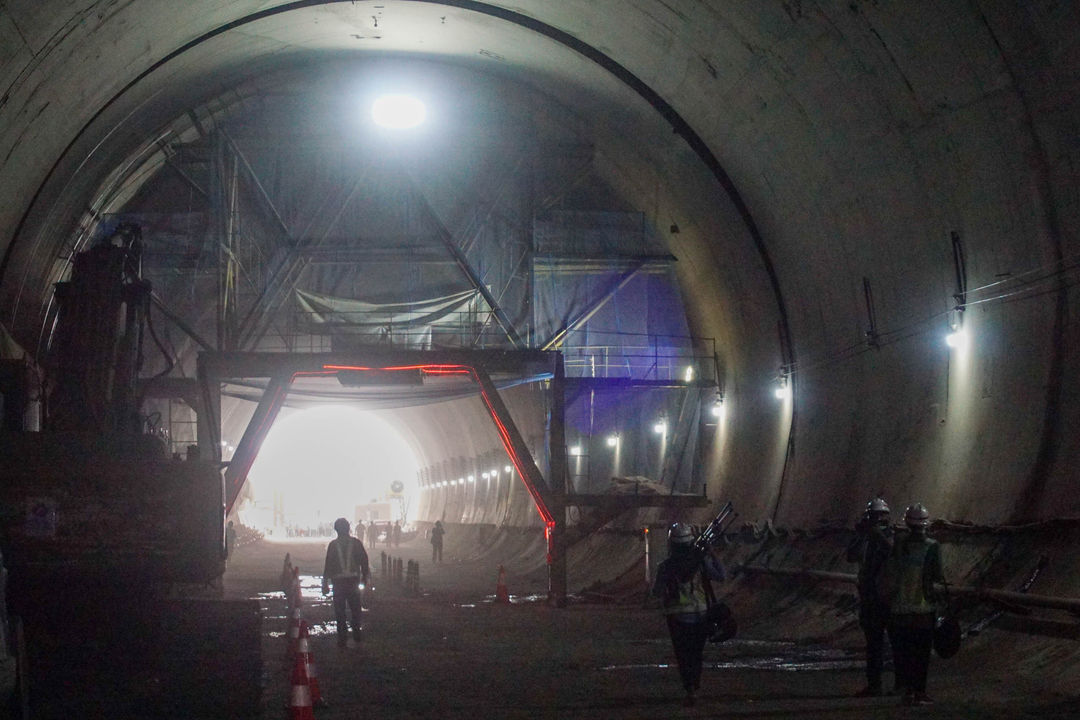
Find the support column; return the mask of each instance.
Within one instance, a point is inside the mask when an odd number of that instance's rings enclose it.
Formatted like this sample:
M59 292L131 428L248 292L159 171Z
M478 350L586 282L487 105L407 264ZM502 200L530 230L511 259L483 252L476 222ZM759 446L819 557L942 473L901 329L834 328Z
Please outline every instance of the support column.
M279 373L270 378L266 388L224 473L226 501L226 514L231 511L247 479L248 473L261 447L262 443L278 415L292 380L291 374Z
M565 438L565 372L562 352L555 356L553 377L551 381L548 426L548 442L550 477L550 508L554 521L548 532L549 578L549 602L556 607L565 607L567 603L567 571L566 480L567 460Z

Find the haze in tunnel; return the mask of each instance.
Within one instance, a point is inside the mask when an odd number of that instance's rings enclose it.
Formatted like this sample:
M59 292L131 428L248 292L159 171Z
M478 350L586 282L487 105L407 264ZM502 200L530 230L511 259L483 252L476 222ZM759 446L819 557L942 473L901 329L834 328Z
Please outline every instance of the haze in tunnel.
M377 414L349 405L324 405L282 414L270 431L250 474L249 483L250 498L239 514L246 523L264 530L270 539L285 538L285 527L314 528L342 516L354 523L356 506L388 502L392 518L398 518L402 508L407 508L417 492L417 459L407 441L388 423ZM398 481L405 487L401 493L393 493L390 486Z

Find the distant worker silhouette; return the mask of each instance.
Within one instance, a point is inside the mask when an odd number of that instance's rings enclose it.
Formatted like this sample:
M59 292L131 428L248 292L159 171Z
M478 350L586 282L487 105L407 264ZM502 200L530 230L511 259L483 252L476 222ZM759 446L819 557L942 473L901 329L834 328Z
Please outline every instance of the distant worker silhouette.
M369 579L369 559L363 544L359 539L350 536L350 523L344 518L338 518L334 524L334 529L337 533L337 538L329 543L325 561L322 585L323 595L329 594L333 585L333 604L337 625L337 642L339 647L346 647L348 638L347 611L351 613L353 634L358 643L362 638L361 605L360 583L367 583Z
M400 545L402 529L399 521L395 521L393 526L391 532L392 543L395 548Z
M432 563L438 562L441 563L443 559L443 539L445 532L441 521L436 521L434 526L430 532L430 541L432 545Z

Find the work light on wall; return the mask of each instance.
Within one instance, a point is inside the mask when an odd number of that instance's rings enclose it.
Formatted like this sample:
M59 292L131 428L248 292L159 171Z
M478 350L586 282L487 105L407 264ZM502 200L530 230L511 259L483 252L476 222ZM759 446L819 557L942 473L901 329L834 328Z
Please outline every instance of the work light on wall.
M776 382L776 386L774 390L774 396L780 400L788 400L791 396L791 387L790 378L787 374L782 372L777 378Z
M949 312L949 324L950 332L946 335L945 340L946 344L951 348L956 349L962 349L966 347L968 340L968 336L963 323L963 309L956 308Z

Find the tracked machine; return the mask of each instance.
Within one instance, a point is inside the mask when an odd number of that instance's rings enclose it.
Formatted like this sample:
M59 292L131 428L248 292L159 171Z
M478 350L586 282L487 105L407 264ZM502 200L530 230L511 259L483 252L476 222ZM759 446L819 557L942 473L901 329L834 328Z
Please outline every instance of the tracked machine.
M13 629L11 644L19 659L19 705L33 717L88 717L100 710L152 715L165 707L191 717L251 714L257 710L259 662L258 603L222 601L219 586L224 569L224 509L222 476L216 461L174 458L161 437L148 431L141 412L145 379L141 378L151 286L141 278L139 228L123 224L112 236L75 256L69 280L55 285L56 312L42 372L9 364L0 376L5 411L0 440L0 545L9 574L7 606ZM29 398L40 401L40 428L27 421ZM217 685L223 693L202 707Z

